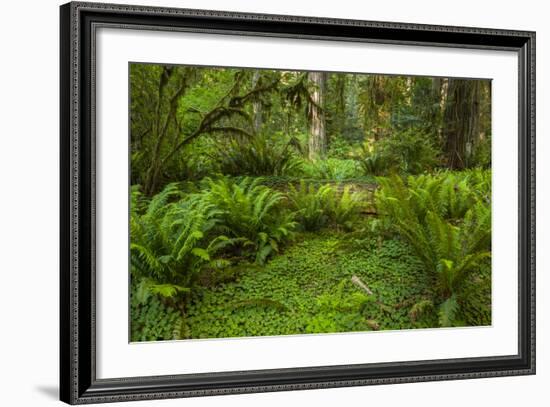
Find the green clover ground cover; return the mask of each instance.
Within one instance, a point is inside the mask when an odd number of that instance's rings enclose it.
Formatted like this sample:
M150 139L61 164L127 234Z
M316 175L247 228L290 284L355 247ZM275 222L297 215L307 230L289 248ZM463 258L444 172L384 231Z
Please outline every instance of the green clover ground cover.
M218 284L212 287L200 287L194 291L188 308L186 333L188 338L211 338L355 331L378 329L398 329L435 325L434 321L412 321L409 315L410 307L424 297L430 298L430 283L422 269L422 264L411 252L406 244L396 239L381 241L370 239L353 242L348 235L332 232L327 232L320 234L305 234L293 245L260 269L253 267L244 270L235 281ZM359 277L373 292L375 296L369 296L351 282L353 276Z

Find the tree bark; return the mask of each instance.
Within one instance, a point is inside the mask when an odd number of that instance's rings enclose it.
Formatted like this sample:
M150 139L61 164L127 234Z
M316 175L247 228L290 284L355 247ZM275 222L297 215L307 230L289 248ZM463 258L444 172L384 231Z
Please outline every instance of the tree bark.
M340 135L344 135L346 112L346 81L347 77L344 73L335 75L336 83L336 103L334 115L335 115L334 121L335 125L336 132Z
M256 98L253 102L252 106L253 110L253 122L254 132L257 133L260 131L262 124L263 120L262 115L262 103L260 99ZM255 89L260 78L260 70L255 70L253 74L252 81L252 88Z
M325 156L327 147L326 128L324 108L325 90L327 78L327 72L312 72L308 74L310 80L316 86L311 95L310 112L310 132L308 145L309 149L309 158L312 160L316 160Z
M480 129L480 108L479 103L480 89L480 85L479 81L471 80L449 79L448 83L447 96L443 118L443 129L442 134L444 142L444 149L447 156L447 163L450 168L455 169L462 169L467 167L470 155L479 137Z

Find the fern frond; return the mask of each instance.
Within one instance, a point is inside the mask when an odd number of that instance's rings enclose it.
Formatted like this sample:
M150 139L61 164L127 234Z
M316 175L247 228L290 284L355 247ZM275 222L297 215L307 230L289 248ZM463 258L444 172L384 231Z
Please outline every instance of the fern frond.
M456 297L453 295L442 303L439 307L438 315L439 317L439 322L440 326L445 327L450 327L455 325L456 319L459 307Z

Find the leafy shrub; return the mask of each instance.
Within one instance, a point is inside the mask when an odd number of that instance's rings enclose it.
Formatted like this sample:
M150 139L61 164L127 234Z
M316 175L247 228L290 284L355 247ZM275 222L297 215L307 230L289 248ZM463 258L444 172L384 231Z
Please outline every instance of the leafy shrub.
M350 143L345 137L340 135L335 136L330 138L330 141L327 154L329 158L342 159L349 159L351 155L352 151L354 147L354 144Z
M461 324L460 317L459 297L464 289L466 283L486 262L490 257L491 219L490 205L483 201L482 196L470 186L468 177L460 179L450 173L439 176L423 176L416 178L409 177L407 186L401 178L394 176L387 179L380 179L381 188L376 192L376 203L380 212L403 238L407 240L436 282L439 296L439 321L442 326ZM477 185L483 185L484 177L480 177L483 181Z
M487 204L491 204L491 198L492 172L489 170L478 169L473 169L465 170L461 172L467 181L468 184L473 193L475 194L478 199Z
M289 191L288 196L291 209L296 212L296 219L304 231L316 231L331 224L348 230L352 229L354 224L358 219L363 202L363 195L357 192L352 193L349 185L345 186L341 194L329 184L321 185L317 189L313 183L307 183L302 179L298 188L289 183Z
M223 236L207 236L218 222L219 211L211 204L202 199L199 194L191 194L184 197L175 184L170 184L162 191L153 197L147 205L145 212L141 215L132 210L130 222L130 239L131 269L134 277L153 279L157 285L150 285L150 290L157 291L164 287L159 293L183 293L189 290L202 266L211 261L211 256L230 241ZM171 199L179 199L171 203ZM137 199L137 193L132 196Z
M322 185L316 189L314 184L301 180L299 189L293 186L295 185L289 184L289 191L288 196L291 209L295 211L295 218L298 222L303 230L308 231L315 231L327 226L329 221L330 203L333 196L333 188L328 184Z
M325 160L307 161L303 164L303 172L306 177L327 180L339 180L337 181L348 179L355 178L361 175L360 165L355 160L349 159L343 159L329 158Z
M301 162L296 156L295 151L300 146L295 139L291 139L287 142L283 144L276 142L263 135L258 135L249 140L240 140L234 139L225 146L219 149L215 158L219 162L220 171L225 175L231 175L235 176L246 175L250 176L285 175L292 175L300 172Z
M253 257L257 263L264 263L269 256L279 251L279 245L292 238L296 223L293 219L293 214L283 210L284 195L265 186L261 185L261 179L244 178L238 182L226 177L215 180L207 178L204 183L206 188L203 194L203 198L208 204L216 208L219 220L216 228L234 240L231 242L236 242L244 254Z
M354 154L355 159L358 160L365 174L370 175L382 175L397 171L409 174L418 174L433 168L439 163L439 159L440 151L431 143L429 135L423 134L414 129L409 129L401 131L397 131L377 141L372 145L368 143L364 144L360 150Z
M347 230L351 230L359 219L360 211L363 206L363 201L364 197L363 194L356 192L351 192L351 186L346 185L339 197L333 191L328 207L328 215L330 220L334 225L342 227Z
M448 220L459 220L463 219L467 211L478 202L490 204L491 177L490 172L474 170L460 173L443 172L435 175L422 175L415 177L410 176L405 179L395 175L387 178L377 178L380 186L375 195L376 203L382 214L390 215L391 219L403 218L412 214L417 218L423 218L429 210Z
M391 157L383 155L381 152L371 151L365 146L363 146L359 154L355 154L355 158L358 162L362 170L365 175L374 175L378 176L387 173L390 169L394 167L395 163Z
M173 171L173 173L167 171L167 177L170 179L185 180L199 180L213 173L217 173L219 171L218 162L210 158L209 155L214 147L217 151L217 146L208 146L204 141L199 139L184 150L184 154L181 160L176 161L177 166Z
M412 128L402 131L396 132L378 142L383 157L396 163L400 171L411 174L418 174L434 167L439 161L439 157L440 151L432 144L430 135L419 133L416 129Z
M470 168L477 167L487 169L491 167L491 137L486 137L479 140L472 150L472 152L466 159L466 166Z

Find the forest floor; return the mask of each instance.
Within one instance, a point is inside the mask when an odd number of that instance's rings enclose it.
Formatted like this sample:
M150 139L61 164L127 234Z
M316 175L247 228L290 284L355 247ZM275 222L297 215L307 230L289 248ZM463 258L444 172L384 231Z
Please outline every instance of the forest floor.
M300 234L292 245L273 258L264 267L244 266L227 282L212 282L194 291L187 312L186 338L212 338L359 331L385 329L405 329L433 325L434 321L414 322L409 315L411 306L425 298L431 298L433 283L427 279L421 264L406 244L397 239L370 238L362 240L353 239L349 234L332 230ZM356 285L351 282L354 275L368 286L374 295L368 296Z

